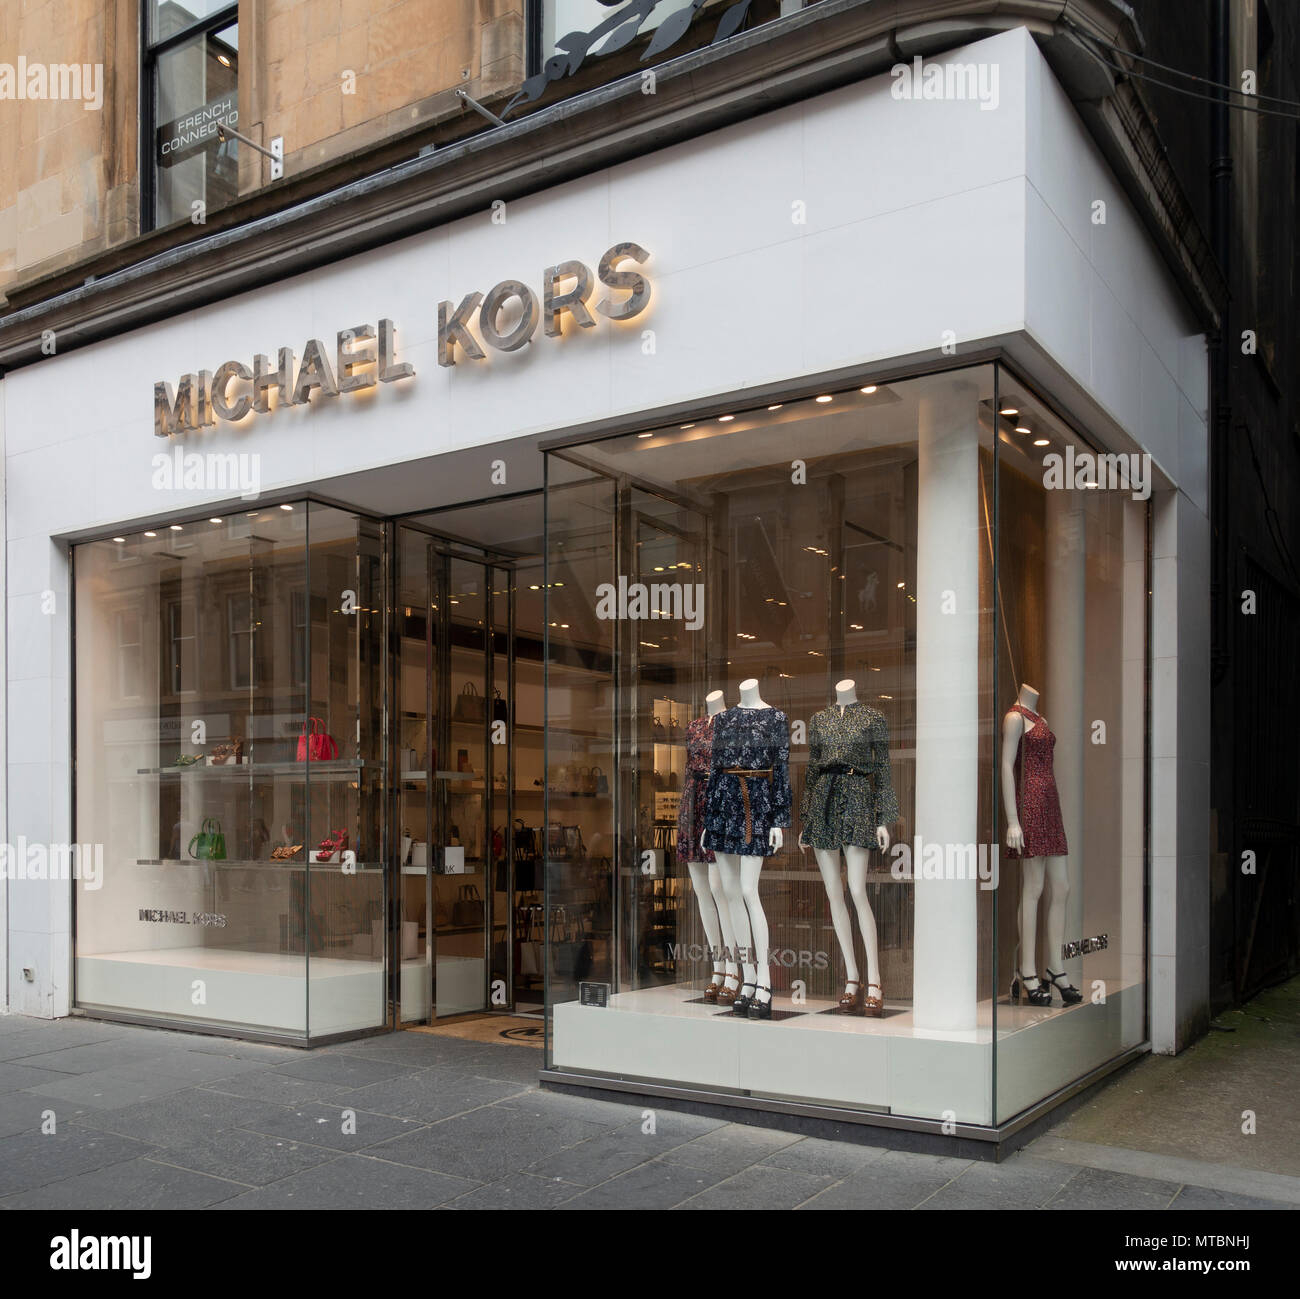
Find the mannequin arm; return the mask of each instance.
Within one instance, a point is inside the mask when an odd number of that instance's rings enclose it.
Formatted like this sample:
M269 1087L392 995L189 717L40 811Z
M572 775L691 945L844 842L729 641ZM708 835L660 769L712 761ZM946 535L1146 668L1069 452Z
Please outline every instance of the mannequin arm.
M1008 712L1004 720L1001 760L1001 788L1003 804L1008 826L1007 846L1018 851L1024 847L1023 833L1018 818L1014 766L1024 726L1023 718L1017 712Z

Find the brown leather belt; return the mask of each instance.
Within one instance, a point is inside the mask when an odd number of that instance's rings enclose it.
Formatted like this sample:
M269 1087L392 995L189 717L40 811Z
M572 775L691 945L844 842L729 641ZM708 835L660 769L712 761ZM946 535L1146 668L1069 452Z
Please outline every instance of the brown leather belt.
M765 778L770 785L773 772L771 768L765 769L750 769L724 768L722 773L733 775L741 778L739 783L745 817L745 844L751 843L752 837L752 822L750 798L748 788L748 779L753 778Z

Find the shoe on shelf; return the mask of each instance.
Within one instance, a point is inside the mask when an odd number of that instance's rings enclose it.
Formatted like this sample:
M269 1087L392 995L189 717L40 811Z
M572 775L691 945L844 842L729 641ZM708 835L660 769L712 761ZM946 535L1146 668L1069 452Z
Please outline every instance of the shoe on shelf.
M1018 970L1011 984L1011 1001L1017 1005L1025 1001L1034 1006L1050 1006L1052 998L1050 988L1036 976L1025 976ZM1032 981L1034 987L1029 986Z
M863 1012L867 1017L883 1018L884 1010L883 990L880 984L869 983L865 986L868 990L874 987L879 995L875 996L867 995L864 1000L863 1007Z
M1046 985L1049 991L1054 987L1059 991L1064 1005L1070 1005L1077 1004L1082 1001L1083 995L1079 990L1071 985L1065 973L1054 973L1048 967L1045 971L1046 979Z
M755 995L749 1002L747 1013L749 1019L770 1020L772 1016L773 1000L772 991L769 987L757 986ZM758 992L767 992L767 1000L761 1000L758 996Z
M710 1004L716 1004L723 989L723 981L726 977L724 972L713 970L712 975L712 981L704 991L703 1000Z
M734 1002L740 990L741 975L737 974L730 974L725 976L724 981L718 991L716 999L719 1004L730 1005ZM735 988L729 985L735 983Z
M343 828L322 840L315 855L315 860L319 863L327 863L332 861L338 853L347 846L348 834L347 828Z
M732 1006L733 1014L743 1015L747 1012L749 1005L753 998L753 992L746 993L746 989L756 989L756 984L745 982L734 999Z

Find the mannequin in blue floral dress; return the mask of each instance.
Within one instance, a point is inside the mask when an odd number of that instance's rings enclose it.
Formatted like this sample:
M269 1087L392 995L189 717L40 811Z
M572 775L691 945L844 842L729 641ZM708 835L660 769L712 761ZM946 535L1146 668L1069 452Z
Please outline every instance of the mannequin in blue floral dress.
M789 779L789 729L786 715L762 701L756 678L741 682L741 703L718 714L714 719L710 775L705 805L702 845L713 851L722 876L741 953L745 981L731 1009L755 1019L771 1019L771 985L757 982L768 966L769 930L759 895L759 877L765 859L783 848L783 828L789 827L792 801Z

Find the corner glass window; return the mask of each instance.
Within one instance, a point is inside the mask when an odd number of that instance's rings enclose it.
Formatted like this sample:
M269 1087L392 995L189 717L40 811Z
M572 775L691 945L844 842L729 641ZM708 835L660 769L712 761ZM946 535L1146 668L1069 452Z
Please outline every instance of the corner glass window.
M1004 368L981 367L769 401L547 453L547 1067L578 1077L620 1080L985 1126L1001 1124L1142 1040L1145 968L1143 805L1146 508L1127 482Z

